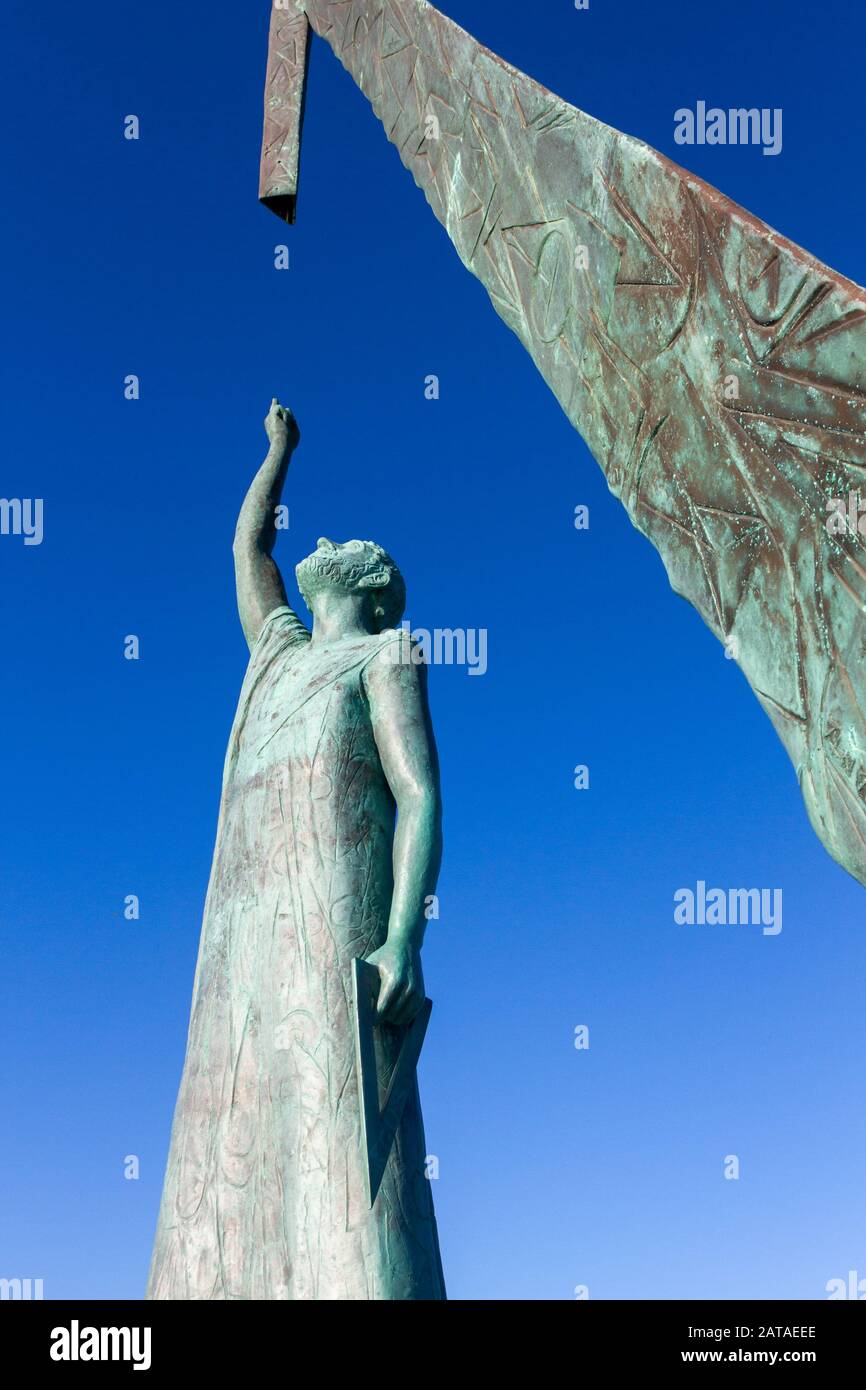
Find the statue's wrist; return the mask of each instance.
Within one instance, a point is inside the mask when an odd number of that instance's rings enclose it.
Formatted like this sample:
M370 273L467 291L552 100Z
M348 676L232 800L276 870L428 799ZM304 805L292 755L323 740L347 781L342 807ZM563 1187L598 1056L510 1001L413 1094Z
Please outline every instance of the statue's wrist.
M410 954L420 951L421 942L414 931L401 925L400 927L389 928L386 944L395 951L406 954Z

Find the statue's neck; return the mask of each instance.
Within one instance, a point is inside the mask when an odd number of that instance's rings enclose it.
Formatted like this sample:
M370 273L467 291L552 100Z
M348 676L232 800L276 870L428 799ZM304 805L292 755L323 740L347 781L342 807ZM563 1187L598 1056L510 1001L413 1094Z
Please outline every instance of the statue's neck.
M314 607L312 641L318 645L348 638L373 635L374 630L369 619L369 604L366 596L354 594L324 595L317 597Z

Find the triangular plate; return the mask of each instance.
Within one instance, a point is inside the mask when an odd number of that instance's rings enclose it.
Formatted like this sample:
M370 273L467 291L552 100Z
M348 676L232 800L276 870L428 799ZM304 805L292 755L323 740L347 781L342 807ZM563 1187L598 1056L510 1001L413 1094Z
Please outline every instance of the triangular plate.
M404 1034L400 1052L381 1106L380 1090L373 1028L380 1026L375 1018L380 982L378 970L363 959L355 959L354 964L355 1038L365 1176L369 1203L372 1208L380 1186L405 1106L414 1086L416 1069L432 1009L432 1001L427 999L411 1024L401 1030Z

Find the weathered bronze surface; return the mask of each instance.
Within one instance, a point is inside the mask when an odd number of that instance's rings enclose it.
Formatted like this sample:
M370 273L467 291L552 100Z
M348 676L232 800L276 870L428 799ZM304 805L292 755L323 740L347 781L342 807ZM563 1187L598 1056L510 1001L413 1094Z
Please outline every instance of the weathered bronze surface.
M239 610L251 654L227 753L215 853L204 916L185 1063L177 1104L147 1296L152 1299L343 1300L445 1298L414 1066L421 1043L414 1019L429 1016L420 961L427 903L434 892L442 850L438 767L423 677L407 633L396 629L406 600L403 580L391 557L372 541L320 542L297 568L298 584L314 617L312 634L287 604L284 583L272 556L281 491L299 434L292 415L274 402L265 423L271 446L241 509L234 546ZM359 957L366 977L377 976L377 1002L365 997L365 1068L358 1075L354 986ZM387 1099L369 1150L365 1120L379 1120L378 1092Z
M405 1030L396 1061L391 1069L387 1087L383 1096L379 1074L381 1069L377 1059L377 1038L380 1034L376 1011L381 984L378 969L360 957L354 963L354 984L355 1050L359 1093L363 1152L366 1166L367 1194L371 1207L375 1201L407 1102L416 1084L416 1068L432 1009L432 1002L428 999Z
M842 521L834 500L853 518L866 464L866 292L643 143L595 121L493 54L423 0L286 0L328 43L362 89L465 264L485 284L497 313L518 334L635 524L658 548L671 582L735 655L794 763L812 825L831 854L861 882L866 882L866 677L863 616L866 599L866 560L859 531ZM300 105L304 70L295 65L290 112Z
M265 92L264 128L260 173L259 197L264 204L289 223L295 222L307 69L309 60L309 26L305 16L275 5L272 11Z

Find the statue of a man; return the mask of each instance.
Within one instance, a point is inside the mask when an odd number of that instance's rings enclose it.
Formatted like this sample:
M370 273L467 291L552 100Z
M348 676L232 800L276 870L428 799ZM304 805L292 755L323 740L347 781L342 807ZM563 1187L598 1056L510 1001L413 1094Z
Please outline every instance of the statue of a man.
M352 961L362 956L378 968L382 1077L395 1063L403 1031L425 999L420 959L426 901L434 893L441 854L441 817L437 759L427 706L423 667L413 661L408 634L396 630L406 602L403 578L390 556L373 542L319 540L317 550L296 567L299 588L313 616L312 634L290 607L273 552L277 511L289 462L300 436L292 414L274 401L265 423L271 446L240 511L234 546L239 612L251 654L227 753L215 852L204 916L189 1033L147 1294L151 1299L356 1300L445 1298L417 1087L406 1105L374 1205L366 1198L352 1004Z

